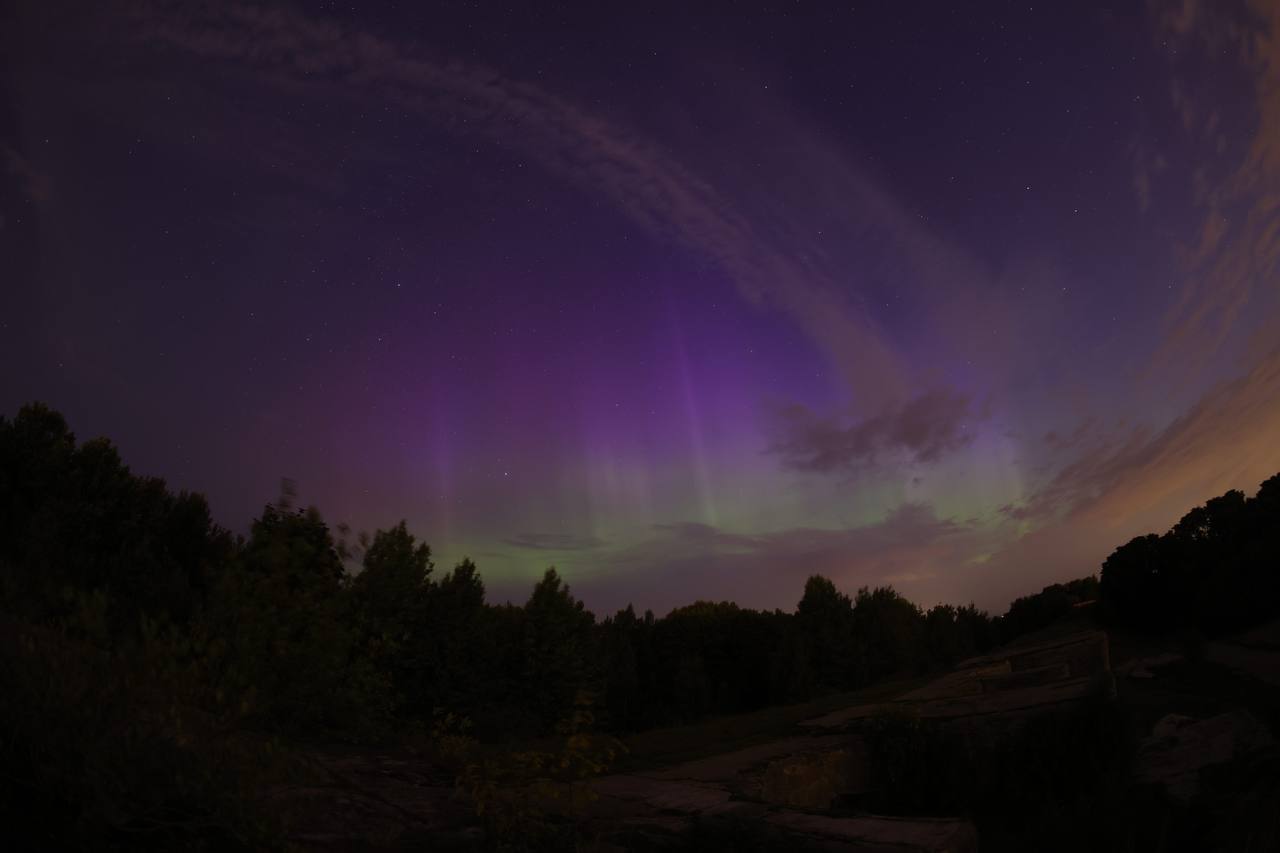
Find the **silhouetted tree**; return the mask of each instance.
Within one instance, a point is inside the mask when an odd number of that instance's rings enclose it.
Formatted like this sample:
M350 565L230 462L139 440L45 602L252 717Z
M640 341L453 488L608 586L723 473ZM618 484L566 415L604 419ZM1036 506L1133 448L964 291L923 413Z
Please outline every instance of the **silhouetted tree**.
M136 629L140 615L187 620L206 594L218 566L229 558L233 544L228 534L212 523L206 502L200 495L168 492L162 479L133 476L109 441L100 438L77 445L62 416L39 403L23 407L12 422L0 417L0 563L7 565L4 591L11 601L47 614L62 611L68 590L95 590L108 596L108 619L115 625Z
M857 683L862 684L899 673L911 673L922 669L926 662L924 619L918 607L900 595L891 587L878 587L873 590L864 587L859 589L854 600L854 626L856 658L859 668Z
M853 604L848 596L838 591L832 581L820 575L812 575L806 582L803 595L797 607L796 622L809 669L814 679L814 687L818 689L832 689L848 685L855 662L853 635L854 621Z
M498 621L484 602L485 587L474 563L465 558L430 589L427 612L428 626L423 638L428 665L420 693L412 697L411 706L424 715L439 710L465 714L474 717L485 704L510 700L500 688L503 655L511 655L499 643L514 644L518 638L496 632L492 623Z
M1251 625L1280 613L1280 533L1280 513L1277 509L1280 475L1264 482L1252 500L1234 489L1189 511L1163 537L1152 533L1132 540L1114 551L1103 565L1099 594L1104 616L1111 623L1158 631L1198 631L1213 634Z
M381 726L390 710L390 691L385 674L378 672L359 644L347 577L326 524L314 508L289 513L268 505L254 525L240 557L224 576L211 604L208 620L215 635L224 637L227 649L221 671L230 688L253 691L256 715L264 725L278 730L371 732Z
M573 707L578 692L595 688L596 670L592 632L594 618L581 601L573 598L569 588L554 568L548 568L534 589L524 608L521 685L521 700L545 729L560 721Z
M604 721L615 730L632 730L641 719L640 666L637 649L641 626L632 606L628 605L625 609L604 620L599 629L603 637L602 649L605 663L604 670L606 674L604 703Z
M794 613L746 609L731 602L699 601L660 617L626 608L598 624L553 568L546 571L523 606L489 605L477 566L466 559L437 580L428 547L408 533L406 522L361 538L356 552L336 542L317 509L296 510L292 485L254 521L247 538L235 539L215 525L202 496L169 492L162 481L132 474L105 439L78 444L60 414L35 404L0 422L0 631L9 642L0 648L0 721L40 748L24 753L0 738L0 756L19 768L25 785L48 792L58 784L36 781L44 761L65 781L86 773L83 756L105 749L115 766L164 766L173 778L209 777L210 753L173 755L108 745L178 742L192 727L249 726L295 736L377 737L392 720L428 720L438 709L467 715L481 737L498 739L545 733L590 700L607 726L619 732L744 711L944 666L1055 622L1081 603L1097 599L1104 619L1147 630L1223 632L1276 616L1280 600L1280 475L1268 479L1252 498L1233 490L1187 512L1166 534L1138 537L1110 554L1100 573L1016 599L998 620L972 606L938 605L925 612L889 587L859 589L853 599L820 574L809 577ZM153 815L166 801L134 788L135 802L121 813ZM78 695L105 709L107 722L99 724L73 706ZM362 569L352 578L343 566L358 554Z
M1098 600L1099 586L1096 576L1089 576L1062 584L1052 584L1036 594L1015 599L999 621L999 631L1002 642L1008 642L1017 637L1045 628L1063 617L1081 603Z
M351 590L361 643L376 668L390 676L401 705L416 705L427 690L431 658L428 606L432 590L430 548L408 533L405 522L401 522L391 529L377 531L363 554L362 569L351 582Z

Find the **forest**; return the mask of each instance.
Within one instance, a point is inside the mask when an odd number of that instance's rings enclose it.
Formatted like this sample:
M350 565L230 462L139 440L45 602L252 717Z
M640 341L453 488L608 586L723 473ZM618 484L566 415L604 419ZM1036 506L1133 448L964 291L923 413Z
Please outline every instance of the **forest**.
M33 403L0 423L0 757L5 801L13 819L40 822L60 845L108 838L124 848L210 837L235 846L269 846L271 820L246 792L288 763L291 743L380 744L412 736L434 745L452 738L499 746L566 737L584 753L621 734L764 708L942 669L1049 624L1082 605L1100 622L1139 631L1213 636L1273 617L1280 590L1280 475L1271 477L1252 498L1234 490L1190 511L1170 531L1136 538L1116 549L1098 573L1018 599L996 617L969 605L920 608L888 586L843 592L827 577L809 577L793 610L753 611L728 601L692 603L661 616L627 609L601 617L589 612L554 568L547 568L522 605L489 603L479 567L467 560L443 570L403 521L365 536L326 522L317 508L297 506L288 487L239 537L215 524L205 498L132 473L106 439L78 442L61 414ZM591 752L580 773L604 766Z

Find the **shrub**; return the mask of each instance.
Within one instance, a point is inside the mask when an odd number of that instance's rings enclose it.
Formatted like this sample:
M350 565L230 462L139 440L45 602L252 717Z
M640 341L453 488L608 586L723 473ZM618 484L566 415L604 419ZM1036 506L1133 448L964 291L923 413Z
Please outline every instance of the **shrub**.
M198 653L171 631L150 627L144 640L123 644L95 642L104 603L101 596L84 596L60 627L4 619L0 632L5 654L0 655L0 762L6 801L23 809L15 826L43 834L47 846L137 849L271 848L278 845L280 828L252 797L266 782L284 773L283 757L273 743L236 734L239 703L229 696L219 705L197 704L203 695Z

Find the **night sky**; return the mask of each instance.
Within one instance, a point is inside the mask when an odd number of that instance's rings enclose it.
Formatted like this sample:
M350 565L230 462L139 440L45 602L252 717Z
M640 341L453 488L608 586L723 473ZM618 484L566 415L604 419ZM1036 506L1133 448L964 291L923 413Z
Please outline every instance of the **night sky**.
M328 520L373 530L405 518L445 567L471 555L496 601L523 600L537 575L554 563L593 610L670 607L701 598L792 609L809 573L824 572L846 591L886 582L924 606L943 600L997 608L1048 583L1092 573L1115 546L1232 487L1252 493L1280 464L1280 3L1186 0L1170 3L504 3L64 3L29 0L0 15L0 413L37 398L63 411L80 438L110 435L134 470L208 495L217 521L241 533L288 476Z

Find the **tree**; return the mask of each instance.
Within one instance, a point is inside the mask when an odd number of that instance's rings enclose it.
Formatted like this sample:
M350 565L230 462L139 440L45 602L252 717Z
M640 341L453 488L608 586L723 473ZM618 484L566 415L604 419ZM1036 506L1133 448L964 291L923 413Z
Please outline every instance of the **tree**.
M504 701L503 691L500 687L502 658L505 653L495 623L497 619L484 602L485 587L475 565L470 559L464 559L429 589L426 616L428 624L422 638L426 663L419 692L408 696L411 712L426 715L438 709L473 716L483 705Z
M1134 539L1114 551L1104 564L1099 590L1103 616L1113 623L1149 630L1193 631L1214 634L1245 627L1274 616L1280 609L1280 487L1280 474L1265 481L1252 499L1233 489L1188 512L1163 536L1151 534Z
M1008 642L1019 636L1045 628L1070 612L1079 602L1097 599L1097 579L1090 576L1061 584L1053 584L1042 589L1039 593L1015 599L999 622L999 629L1002 642Z
M209 617L209 632L226 640L221 677L228 679L228 690L251 690L256 697L256 715L265 726L278 730L317 731L366 735L381 728L392 708L387 678L377 671L359 644L347 578L328 528L315 508L289 512L268 504L254 525L241 555L220 584Z
M859 589L854 601L854 635L859 650L860 676L859 683L865 683L896 674L913 672L923 668L926 662L923 615L918 607L900 595L891 587L878 587L873 590L864 587Z
M803 595L797 607L796 622L810 670L819 689L835 689L849 685L854 666L853 629L854 622L852 602L848 596L838 591L832 581L820 575L812 575L806 582Z
M351 591L364 652L370 656L373 665L390 677L402 705L417 704L426 687L430 663L430 648L428 606L432 588L430 550L426 544L417 542L403 520L390 530L378 530L363 553L362 570L351 582Z
M9 565L7 597L18 597L37 612L60 613L68 590L94 591L108 597L108 620L115 626L136 629L141 615L186 621L201 604L218 565L226 562L232 550L231 536L213 524L203 496L169 492L161 479L133 475L109 440L94 439L78 446L63 417L41 404L25 405L11 423L0 417L0 562Z
M1167 562L1160 535L1150 534L1134 538L1116 549L1102 564L1100 582L1101 595L1111 619L1119 622L1149 628L1162 627L1167 620Z
M318 510L312 506L304 510L288 511L269 504L253 525L241 559L244 568L258 577L269 578L282 584L292 591L303 594L325 596L342 589L347 577L333 539Z
M639 661L637 650L639 634L643 627L632 606L629 605L614 616L606 618L600 627L600 632L603 636L603 654L607 676L603 701L607 723L616 730L626 730L634 728L639 717L641 708Z
M554 726L573 708L578 692L595 688L595 667L592 631L594 618L581 601L572 597L569 587L553 567L547 569L543 577L536 585L524 608L522 690L529 709L544 729Z

